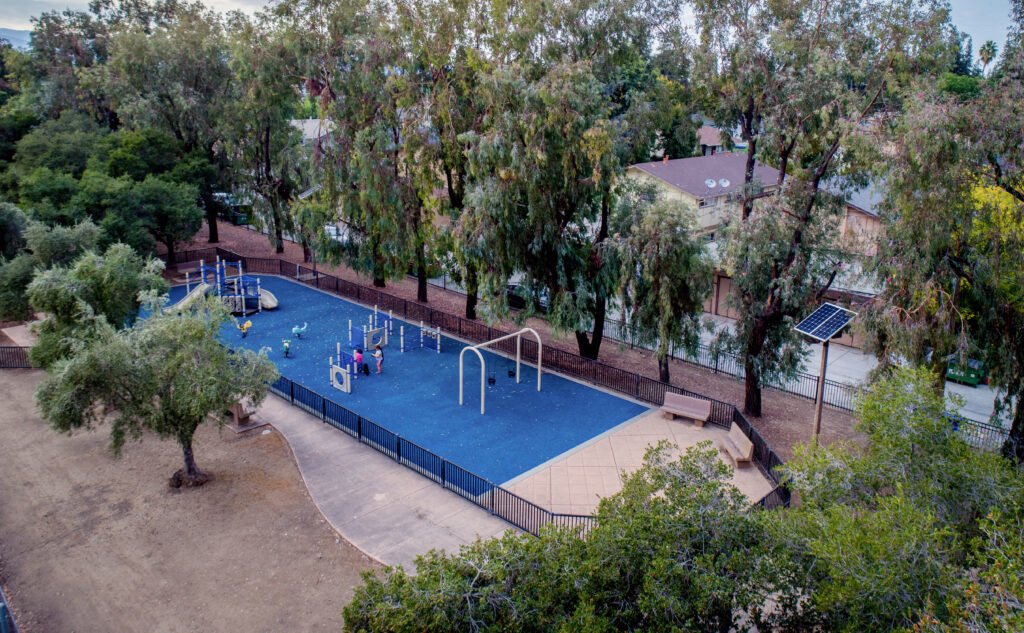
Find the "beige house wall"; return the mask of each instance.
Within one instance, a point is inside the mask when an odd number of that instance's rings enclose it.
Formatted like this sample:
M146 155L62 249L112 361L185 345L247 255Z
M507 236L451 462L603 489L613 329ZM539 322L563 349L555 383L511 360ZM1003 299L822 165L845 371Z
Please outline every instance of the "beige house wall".
M712 230L721 224L728 218L738 213L738 206L734 203L727 202L725 195L707 199L714 202L704 207L700 207L698 199L664 181L636 168L632 167L627 170L626 175L641 183L653 185L662 199L680 201L684 203L694 215L700 230Z
M877 240L882 232L882 226L880 218L862 212L848 207L840 229L840 233L843 245L857 252L870 257L877 253Z

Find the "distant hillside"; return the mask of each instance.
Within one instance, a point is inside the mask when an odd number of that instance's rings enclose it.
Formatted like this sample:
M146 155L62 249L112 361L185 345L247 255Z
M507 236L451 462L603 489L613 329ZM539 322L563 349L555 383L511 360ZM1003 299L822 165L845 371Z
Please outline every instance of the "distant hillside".
M20 30L5 28L0 28L0 38L6 39L15 48L23 49L28 47L31 33L29 30Z

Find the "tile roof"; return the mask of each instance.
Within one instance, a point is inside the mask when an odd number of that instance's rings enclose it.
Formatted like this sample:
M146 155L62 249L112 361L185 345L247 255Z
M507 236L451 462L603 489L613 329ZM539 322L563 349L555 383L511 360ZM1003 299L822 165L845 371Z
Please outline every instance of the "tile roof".
M721 130L713 126L708 125L704 125L697 130L698 144L712 146L723 146L721 135Z
M630 166L665 182L696 198L702 198L725 195L738 191L743 183L746 164L746 153L723 152L714 155L662 161L640 163ZM775 185L778 180L779 172L771 167L756 162L754 172L754 179L764 185ZM708 180L713 180L717 183L711 189L704 183ZM723 179L729 182L727 186L720 185Z

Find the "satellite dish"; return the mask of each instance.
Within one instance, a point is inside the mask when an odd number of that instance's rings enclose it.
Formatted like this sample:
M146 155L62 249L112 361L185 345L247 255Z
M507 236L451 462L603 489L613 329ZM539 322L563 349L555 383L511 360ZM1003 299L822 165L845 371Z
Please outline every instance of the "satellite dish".
M716 181L713 179L708 178L704 182L704 183L708 189L713 188L716 186Z
M727 179L724 178L719 180L719 184L722 188L726 188L730 186L731 182Z

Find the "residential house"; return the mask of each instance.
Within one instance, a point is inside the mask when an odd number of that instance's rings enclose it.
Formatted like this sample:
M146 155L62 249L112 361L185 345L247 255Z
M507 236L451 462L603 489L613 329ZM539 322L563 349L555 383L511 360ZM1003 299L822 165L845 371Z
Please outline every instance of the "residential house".
M742 188L746 166L746 154L734 152L722 152L712 155L635 164L627 168L627 175L639 181L655 185L661 197L672 200L680 200L692 209L702 231L712 234L716 228L738 210L736 200ZM759 183L763 192L776 191L779 172L774 168L757 163L754 170L755 181Z
M720 152L712 155L634 164L627 169L627 176L654 185L662 198L682 201L694 211L700 229L714 241L715 230L727 220L739 214L739 198L746 168L746 153ZM880 185L872 185L847 194L846 211L836 237L861 256L872 257L876 251L876 239L882 230L878 210L882 195ZM713 295L705 305L705 312L732 318L736 316L726 299L733 291L730 277L723 271L717 271ZM849 300L860 302L873 293L853 276L844 274L836 285L836 291L829 296L834 300ZM769 195L778 189L779 170L756 162L754 176L762 194ZM848 333L838 343L859 346L859 342ZM842 188L835 184L824 188L834 193L842 193ZM854 263L849 270L859 270L859 265Z
M713 126L707 125L702 125L697 132L697 143L699 151L702 156L708 156L717 154L722 152L726 149L723 143L721 130Z

